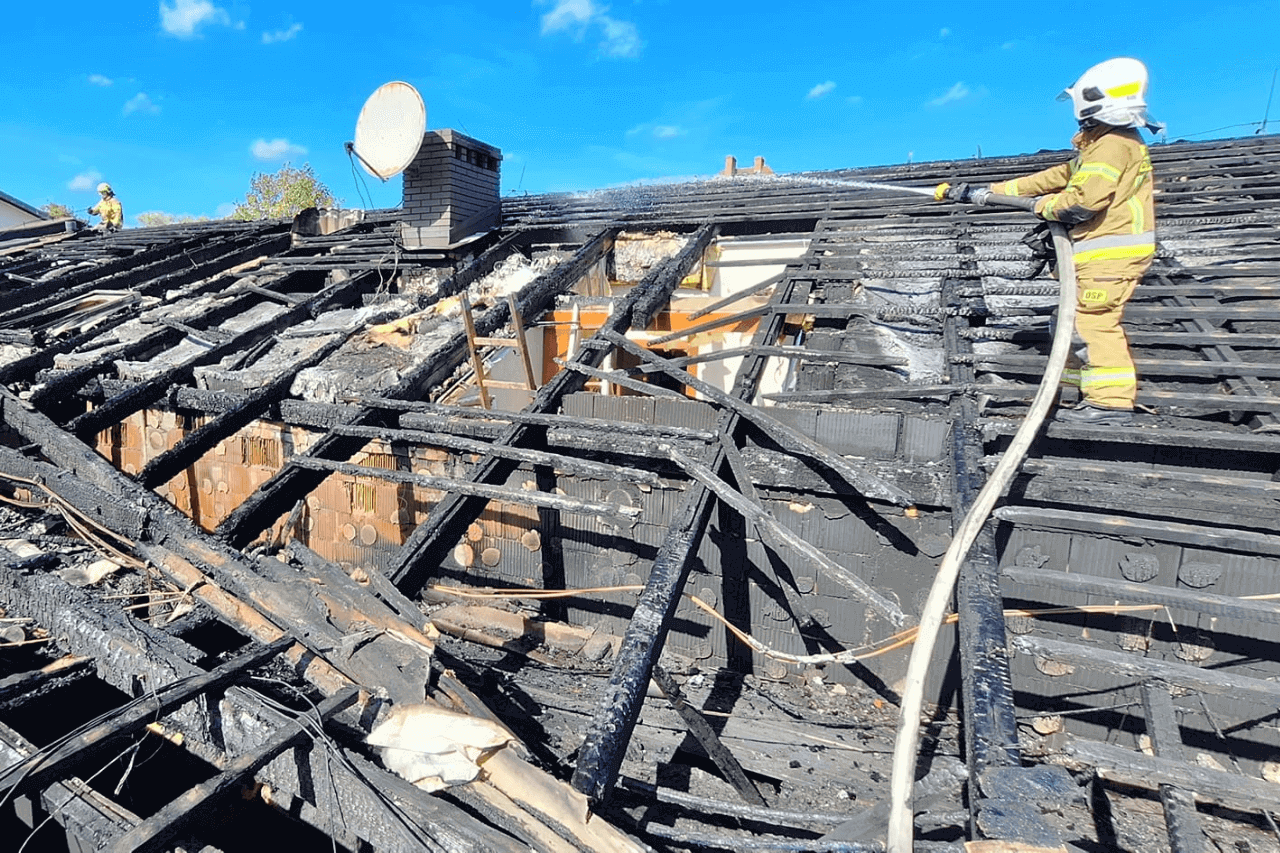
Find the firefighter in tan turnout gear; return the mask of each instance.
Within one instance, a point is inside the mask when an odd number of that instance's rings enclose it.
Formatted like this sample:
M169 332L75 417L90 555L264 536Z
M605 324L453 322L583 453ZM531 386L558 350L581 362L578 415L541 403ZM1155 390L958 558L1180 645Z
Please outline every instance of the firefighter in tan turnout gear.
M98 227L105 231L112 232L120 230L123 226L123 215L121 202L115 197L112 187L105 181L96 186L101 198L99 203L89 208L88 213L102 217Z
M1155 256L1152 166L1137 128L1159 131L1160 127L1146 113L1147 69L1138 59L1115 58L1093 66L1059 97L1071 100L1080 129L1071 142L1078 154L1070 161L1024 177L990 185L991 192L1003 195L1036 197L1035 214L1069 227L1078 284L1075 329L1088 351L1084 364L1072 353L1063 383L1080 387L1082 399L1074 408L1059 412L1059 421L1099 425L1130 424L1137 392L1135 368L1121 321L1125 305ZM967 194L954 186L938 192L951 199Z

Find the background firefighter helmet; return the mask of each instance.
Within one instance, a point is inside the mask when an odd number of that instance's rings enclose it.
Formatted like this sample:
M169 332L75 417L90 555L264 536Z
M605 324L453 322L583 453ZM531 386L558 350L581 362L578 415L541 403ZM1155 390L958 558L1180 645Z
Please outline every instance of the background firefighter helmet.
M1082 123L1095 122L1115 127L1146 127L1154 131L1160 127L1146 113L1146 95L1148 83L1148 73L1144 64L1137 59L1121 57L1107 60L1088 69L1078 80L1059 95L1059 100L1071 99L1076 119Z
M97 186L97 191L100 195L109 196L113 194L113 190L109 184L104 181Z

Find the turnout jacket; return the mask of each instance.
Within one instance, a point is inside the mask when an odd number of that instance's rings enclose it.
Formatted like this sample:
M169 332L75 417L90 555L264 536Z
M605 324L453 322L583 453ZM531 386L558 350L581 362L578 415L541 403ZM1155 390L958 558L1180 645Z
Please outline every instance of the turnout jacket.
M1019 196L1039 196L1035 213L1046 219L1069 226L1076 266L1101 262L1111 273L1133 268L1139 274L1148 266L1155 253L1153 178L1148 150L1136 130L1100 125L1078 132L1071 142L1078 152L1072 160L1031 175L990 185L993 192Z
M102 216L102 224L111 229L120 229L123 225L122 203L114 196L109 196L101 199L99 203L90 208L89 213Z

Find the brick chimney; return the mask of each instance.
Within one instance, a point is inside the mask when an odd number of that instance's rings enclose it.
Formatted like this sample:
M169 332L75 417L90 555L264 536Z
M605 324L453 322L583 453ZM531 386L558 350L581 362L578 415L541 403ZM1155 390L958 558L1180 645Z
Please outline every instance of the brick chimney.
M403 174L403 218L399 225L402 241L407 248L447 248L472 235L496 227L501 219L500 178L501 150L451 129L428 130L418 153Z

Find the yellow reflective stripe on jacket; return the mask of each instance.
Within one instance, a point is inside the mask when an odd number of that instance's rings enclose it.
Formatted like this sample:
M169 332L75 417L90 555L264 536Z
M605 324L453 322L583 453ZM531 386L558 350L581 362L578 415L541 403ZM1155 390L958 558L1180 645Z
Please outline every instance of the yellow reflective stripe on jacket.
M1057 195L1048 197L1039 213L1041 217L1047 220L1054 220L1053 212L1057 199Z
M1137 258L1153 255L1155 251L1155 232L1147 231L1131 235L1112 235L1078 241L1074 246L1073 259L1077 264L1089 261Z
M1077 368L1064 368L1059 384L1077 388L1081 386L1081 370Z
M1118 182L1121 176L1119 171L1106 163L1098 162L1089 162L1081 165L1072 178L1072 182L1077 184L1082 182L1092 175L1096 175L1112 182Z
M1143 206L1140 200L1135 196L1128 199L1127 203L1132 221L1131 226L1131 233L1136 235L1142 233L1145 229Z
M1013 196L1018 196L1018 179L1014 179L1006 182L1004 186L1006 190L1001 194Z

